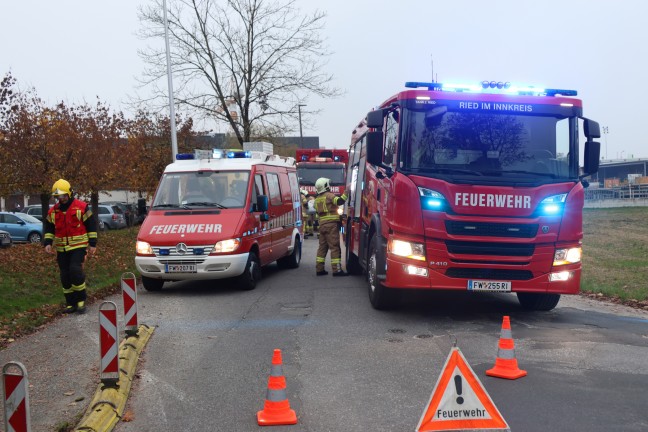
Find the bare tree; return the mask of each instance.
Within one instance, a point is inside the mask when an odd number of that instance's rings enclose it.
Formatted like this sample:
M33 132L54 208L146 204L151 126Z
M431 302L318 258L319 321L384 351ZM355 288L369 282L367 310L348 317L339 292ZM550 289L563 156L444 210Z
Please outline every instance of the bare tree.
M265 133L291 130L297 119L297 105L305 102L308 96L333 97L339 94L339 90L331 86L333 77L323 72L329 54L320 35L324 22L325 14L319 11L305 17L296 7L294 0L169 0L168 22L170 51L176 103L192 108L199 117L227 123L240 144ZM139 53L148 65L142 82L154 86L153 99L161 100L168 95L164 90L155 86L166 74L166 53L164 47L160 49L151 48ZM156 5L140 8L140 18L144 25L141 35L148 38L164 38L164 19L162 1L158 0Z

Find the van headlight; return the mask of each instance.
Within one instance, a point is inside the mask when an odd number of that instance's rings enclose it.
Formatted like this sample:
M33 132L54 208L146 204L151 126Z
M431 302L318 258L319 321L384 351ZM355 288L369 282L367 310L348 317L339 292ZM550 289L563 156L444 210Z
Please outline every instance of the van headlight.
M137 241L136 244L136 251L138 255L154 255L153 252L152 248L148 242L141 241Z
M389 251L395 255L409 258L422 261L426 261L425 250L424 245L420 243L404 241L402 240L392 239L389 244Z
M213 253L230 253L236 251L239 247L241 243L241 238L235 238L233 239L229 239L220 241L216 243L212 252Z

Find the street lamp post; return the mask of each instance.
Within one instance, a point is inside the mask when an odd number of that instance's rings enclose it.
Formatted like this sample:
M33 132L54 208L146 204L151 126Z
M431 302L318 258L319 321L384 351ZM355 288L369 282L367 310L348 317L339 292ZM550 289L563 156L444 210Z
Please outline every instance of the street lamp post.
M306 106L305 104L298 104L298 111L299 121L300 141L300 148L304 148L303 143L302 121L301 116L301 107Z
M170 120L171 133L172 151L172 161L174 161L178 152L175 117L173 87L171 69L170 50L169 43L168 28L167 11L166 0L163 0L164 16L165 40L168 84L169 98Z
M608 157L608 155L607 148L608 150L607 141L607 135L609 131L609 127L605 126L601 128L604 135L605 141L605 158L607 161Z

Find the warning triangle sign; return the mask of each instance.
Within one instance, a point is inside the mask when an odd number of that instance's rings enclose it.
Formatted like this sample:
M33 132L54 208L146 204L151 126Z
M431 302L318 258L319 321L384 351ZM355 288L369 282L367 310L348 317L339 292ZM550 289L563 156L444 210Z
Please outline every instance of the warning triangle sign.
M461 352L457 347L453 347L448 357L434 389L431 397L416 429L417 432L434 431L462 431L481 430L509 432L510 428L506 422Z

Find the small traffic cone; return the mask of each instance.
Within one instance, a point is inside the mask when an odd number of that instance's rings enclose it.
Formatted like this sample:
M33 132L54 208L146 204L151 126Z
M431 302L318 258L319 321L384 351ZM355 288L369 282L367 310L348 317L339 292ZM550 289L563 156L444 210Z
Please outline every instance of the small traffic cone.
M519 369L515 355L514 342L512 336L509 316L504 316L502 326L498 347L498 352L494 367L486 371L486 375L490 376L514 380L523 377L527 375L527 371Z
M293 425L297 423L297 419L295 411L290 409L290 405L286 395L286 381L282 369L282 361L281 350L275 348L272 360L272 366L271 373L268 379L268 387L263 410L257 412L257 418L259 426L286 425Z

